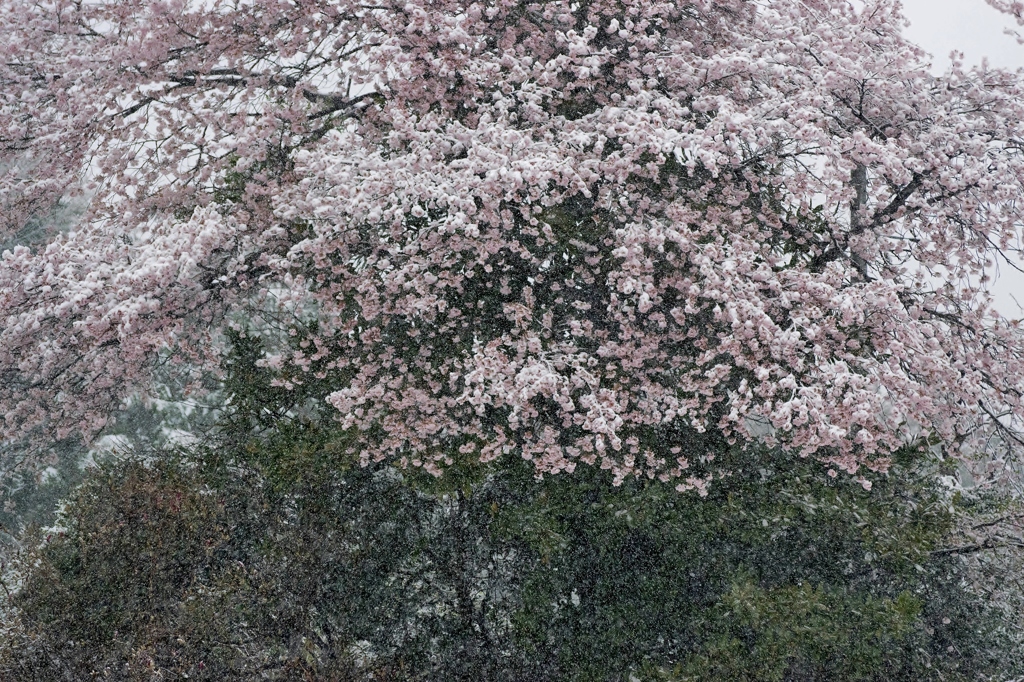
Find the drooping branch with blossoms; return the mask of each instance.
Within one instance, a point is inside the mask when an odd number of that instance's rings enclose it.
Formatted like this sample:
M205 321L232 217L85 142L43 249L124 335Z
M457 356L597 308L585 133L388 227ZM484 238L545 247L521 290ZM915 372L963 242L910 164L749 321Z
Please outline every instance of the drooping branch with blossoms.
M993 311L989 275L996 262L1019 254L1024 187L1024 89L1019 75L989 68L931 76L924 53L904 39L897 2L877 0L860 7L838 0L509 2L299 0L260 3L120 0L36 3L6 0L0 6L0 135L4 240L13 244L37 216L79 195L88 205L72 229L8 249L0 262L0 427L10 439L44 425L56 433L95 432L117 402L144 383L149 362L170 347L213 362L218 325L269 298L316 318L299 347L265 359L296 382L332 381L328 399L362 458L413 464L437 472L458 458L492 459L508 453L534 461L539 473L572 470L579 462L703 487L696 465L711 440L768 439L854 472L863 465L880 470L912 431L955 451L965 437L996 414L1024 417L1024 342L1015 324Z

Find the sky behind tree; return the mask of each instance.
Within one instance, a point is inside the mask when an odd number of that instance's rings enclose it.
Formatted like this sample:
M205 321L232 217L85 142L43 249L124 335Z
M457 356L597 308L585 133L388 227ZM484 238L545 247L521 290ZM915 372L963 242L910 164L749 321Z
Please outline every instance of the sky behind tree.
M981 0L903 0L904 12L911 23L906 32L907 36L932 54L934 71L941 74L950 66L950 53L955 50L963 52L965 65L979 64L986 57L992 66L1011 69L1024 68L1024 48L1015 37L1006 33L1007 27L1024 35L1024 28L1016 26L1011 18L1000 13ZM1001 263L996 284L997 308L1010 319L1024 317L1024 273L1016 272L1009 264Z
M1014 37L1004 32L1006 28L1018 29L1012 20L989 6L982 0L903 0L904 11L911 23L906 35L932 53L936 71L941 72L948 68L950 51L958 50L964 53L966 64L978 63L986 56L993 66L1013 68L1024 67L1024 46L1020 45Z

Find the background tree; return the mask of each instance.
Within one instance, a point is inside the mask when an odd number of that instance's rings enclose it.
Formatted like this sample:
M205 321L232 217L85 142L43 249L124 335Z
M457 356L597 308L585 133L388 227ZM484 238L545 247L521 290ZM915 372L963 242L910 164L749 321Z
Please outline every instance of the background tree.
M362 468L344 445L351 435L337 426L322 395L330 383L274 391L279 374L257 364L263 354L258 337L236 335L225 373L229 405L213 440L150 459L103 463L64 505L57 525L24 539L25 551L2 576L11 591L0 620L0 678L42 681L99 677L146 680L176 675L203 680L601 680L972 680L1021 674L1019 609L991 591L1006 579L973 570L963 559L984 553L994 566L1011 566L992 552L973 551L955 534L961 517L974 518L977 532L1014 511L1007 498L969 498L942 485L949 465L914 447L897 452L888 475L873 475L870 493L850 477L821 477L818 463L779 450L720 449L731 475L710 488L706 497L679 494L671 482L631 478L613 487L613 473L590 467L536 481L533 464L509 455L493 462L452 464L440 478L375 462Z

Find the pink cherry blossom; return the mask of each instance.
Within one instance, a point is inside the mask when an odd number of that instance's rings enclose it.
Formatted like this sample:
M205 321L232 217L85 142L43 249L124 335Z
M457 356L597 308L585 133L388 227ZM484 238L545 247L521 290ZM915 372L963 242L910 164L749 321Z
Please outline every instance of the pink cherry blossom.
M299 350L272 350L265 363L281 370L287 387L310 375L334 382L329 400L363 458L415 464L439 473L459 455L488 460L509 452L533 461L539 473L570 471L580 462L611 469L616 476L658 476L704 492L709 480L687 469L707 454L680 450L679 433L719 432L730 439L768 438L852 473L864 465L881 470L912 427L951 450L997 412L1024 418L1024 342L1016 325L993 312L988 272L1019 252L1024 201L1024 85L1019 74L957 65L943 77L930 76L924 53L900 36L904 23L895 0L806 0L466 2L407 0L367 5L349 0L98 0L92 3L0 1L0 198L4 251L0 264L0 423L7 439L45 429L91 435L124 397L144 386L154 358L171 350L197 363L216 362L217 329L243 313L318 323ZM78 200L87 206L69 230L25 238L49 212Z

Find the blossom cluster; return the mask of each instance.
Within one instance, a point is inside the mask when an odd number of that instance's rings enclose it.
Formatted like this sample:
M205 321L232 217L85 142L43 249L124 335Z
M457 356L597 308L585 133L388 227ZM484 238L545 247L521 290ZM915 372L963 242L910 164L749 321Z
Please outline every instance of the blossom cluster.
M571 471L579 462L703 489L701 434L770 439L853 473L862 465L881 470L912 427L952 448L982 420L1001 412L1024 417L1024 342L1015 324L993 312L989 276L995 262L1018 253L1024 192L1024 86L1018 74L985 68L930 75L926 55L900 35L904 23L895 0L869 0L860 8L841 0L597 0L586 2L404 0L367 6L351 0L220 2L116 0L2 4L0 82L3 229L11 236L71 195L85 192L90 208L71 230L5 252L0 263L0 425L9 437L44 423L86 431L144 379L147 360L166 347L202 348L219 321L265 297L317 315L316 329L295 352L267 358L296 381L334 381L328 400L364 458L408 463L439 472L460 457L522 456L543 472Z

